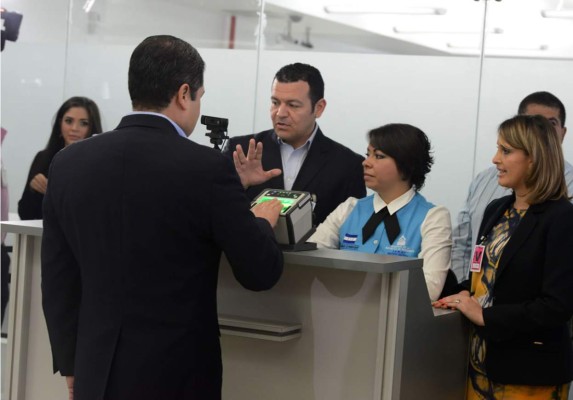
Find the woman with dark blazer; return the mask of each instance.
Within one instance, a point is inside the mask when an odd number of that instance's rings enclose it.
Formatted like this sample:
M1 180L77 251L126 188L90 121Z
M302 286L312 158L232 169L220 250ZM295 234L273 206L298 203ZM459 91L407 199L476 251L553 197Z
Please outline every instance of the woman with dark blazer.
M567 399L570 383L573 377L573 349L568 327L573 311L573 206L569 201L564 176L564 163L560 141L552 125L542 116L517 116L502 123L498 132L498 149L493 159L498 171L499 185L513 189L513 194L491 202L485 212L473 257L469 279L461 284L459 293L441 299L434 303L434 307L458 309L473 323L470 344L470 360L467 399Z
M47 176L52 159L57 152L73 142L87 138L102 131L99 109L94 101L85 97L72 97L62 104L57 112L50 137L46 148L38 153L33 160L22 196L18 203L18 214L22 220L42 219L42 202L47 186Z

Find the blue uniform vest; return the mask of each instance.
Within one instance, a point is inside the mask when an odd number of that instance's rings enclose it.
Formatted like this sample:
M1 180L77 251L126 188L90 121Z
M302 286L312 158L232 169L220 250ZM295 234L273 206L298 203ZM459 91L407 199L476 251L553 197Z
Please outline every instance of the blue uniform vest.
M417 192L410 202L396 212L400 228L400 233L393 243L389 243L383 221L364 245L362 241L362 228L374 212L373 201L373 194L359 200L346 220L341 226L339 235L340 249L344 250L412 257L417 257L421 250L421 226L429 210L435 206Z

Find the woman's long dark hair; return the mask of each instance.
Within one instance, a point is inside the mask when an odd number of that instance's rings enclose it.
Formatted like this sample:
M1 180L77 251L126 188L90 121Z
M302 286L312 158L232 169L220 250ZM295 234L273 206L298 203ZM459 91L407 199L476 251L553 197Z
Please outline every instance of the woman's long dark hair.
M89 126L88 137L102 132L102 128L99 109L95 102L89 98L76 96L71 98L64 102L58 110L52 127L52 131L48 142L45 149L51 154L55 154L65 146L64 137L63 139L61 128L62 121L65 114L70 108L77 107L84 108L88 114Z

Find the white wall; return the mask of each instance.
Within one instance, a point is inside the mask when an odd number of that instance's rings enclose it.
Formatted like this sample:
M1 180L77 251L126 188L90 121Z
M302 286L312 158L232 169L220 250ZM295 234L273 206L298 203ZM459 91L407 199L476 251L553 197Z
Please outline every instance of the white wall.
M567 114L566 125L573 127L573 80L570 75L573 70L573 60L508 59L496 58L486 58L484 62L482 91L481 95L478 142L476 156L476 170L479 171L490 165L495 149L497 127L504 120L511 117L517 113L518 104L524 97L533 92L543 90L553 93L564 103ZM573 136L570 130L563 143L564 156L569 162L573 162Z

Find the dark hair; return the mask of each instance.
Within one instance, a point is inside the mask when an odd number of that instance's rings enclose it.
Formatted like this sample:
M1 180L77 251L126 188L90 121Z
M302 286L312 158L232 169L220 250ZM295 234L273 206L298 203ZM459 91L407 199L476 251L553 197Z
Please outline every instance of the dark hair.
M128 86L133 108L158 111L164 110L182 85L187 83L190 87L192 101L196 98L197 92L203 85L203 77L205 64L197 50L188 43L178 38L167 35L151 36L142 41L135 49L131 55L128 75Z
M63 117L69 109L76 107L85 109L88 115L89 125L88 137L102 132L102 128L99 109L95 102L89 98L76 96L65 101L60 107L57 112L54 120L50 137L45 149L50 153L54 154L65 147L65 144L61 129Z
M282 83L290 83L300 81L308 82L309 87L309 94L313 111L318 101L324 98L324 83L320 71L316 68L310 65L301 63L293 63L295 64L290 64L283 67L276 73L274 79Z
M563 104L557 97L550 93L545 91L541 91L539 92L535 92L527 96L523 99L519 105L518 110L518 114L525 114L527 107L532 104L537 104L551 108L559 110L559 116L561 123L561 127L565 127L566 113L565 108Z
M369 144L376 149L393 158L400 173L403 179L407 181L413 186L416 191L420 190L423 186L425 182L426 174L430 172L433 162L433 158L431 154L431 145L425 133L419 129L411 125L405 124L388 124L372 130L368 134Z

